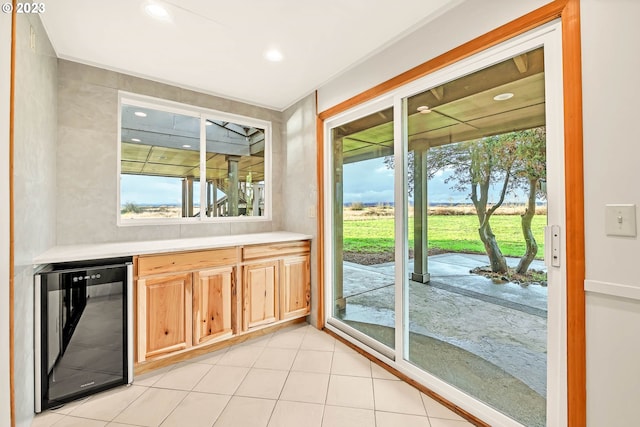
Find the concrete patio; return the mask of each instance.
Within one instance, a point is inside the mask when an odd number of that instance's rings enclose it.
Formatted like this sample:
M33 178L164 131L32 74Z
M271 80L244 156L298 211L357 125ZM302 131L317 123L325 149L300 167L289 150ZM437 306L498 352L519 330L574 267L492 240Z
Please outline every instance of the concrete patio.
M490 279L470 273L471 269L489 264L485 255L450 253L430 256L428 264L431 281L426 284L409 281L409 302L410 360L433 374L504 412L526 425L545 426L546 366L546 341L547 287L540 284L522 285L511 283L496 284ZM395 287L394 264L390 263L368 266L344 262L344 293L347 308L338 314L345 322L391 346L393 341ZM534 261L530 268L547 271L542 261ZM513 267L519 259L509 259L508 263ZM409 272L413 267L410 260Z

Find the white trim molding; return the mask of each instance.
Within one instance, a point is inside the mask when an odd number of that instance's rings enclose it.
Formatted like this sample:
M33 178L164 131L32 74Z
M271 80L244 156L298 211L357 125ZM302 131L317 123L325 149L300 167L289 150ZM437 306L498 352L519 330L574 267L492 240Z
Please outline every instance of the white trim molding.
M640 300L640 287L593 280L585 280L584 285L585 292L588 292L636 300Z

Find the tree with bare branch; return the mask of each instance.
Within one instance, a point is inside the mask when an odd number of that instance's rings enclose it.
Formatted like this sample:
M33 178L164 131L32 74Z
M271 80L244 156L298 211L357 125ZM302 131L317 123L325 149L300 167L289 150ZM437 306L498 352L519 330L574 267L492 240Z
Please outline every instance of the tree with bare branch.
M512 171L516 157L516 143L506 135L498 135L460 143L431 148L428 153L428 173L430 178L440 171L448 170L454 173L444 181L452 184L452 189L459 191L470 191L469 196L475 208L479 223L478 233L489 259L491 270L497 273L507 273L508 269L506 260L499 247L495 235L492 230L490 222L491 217L502 204L508 191L511 186ZM497 187L499 191L498 199L494 202L490 202L490 191L492 187Z
M531 263L537 255L538 246L531 229L532 220L536 212L536 199L547 197L540 183L546 179L546 127L540 127L532 129L510 133L516 145L516 160L513 169L514 181L514 187L524 189L527 194L527 202L525 211L521 216L521 226L526 246L525 251L515 271L520 274L526 273Z

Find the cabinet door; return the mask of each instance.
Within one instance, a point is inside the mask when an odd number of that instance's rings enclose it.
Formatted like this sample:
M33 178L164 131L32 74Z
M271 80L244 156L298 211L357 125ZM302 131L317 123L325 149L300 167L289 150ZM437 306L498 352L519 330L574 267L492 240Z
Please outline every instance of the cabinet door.
M193 302L193 341L194 345L200 344L206 341L232 336L232 292L234 285L234 267L222 267L194 273Z
M192 340L191 306L192 302L192 273L169 275L146 279L137 280L138 294L138 361L143 361L148 358L190 347Z
M310 310L310 258L308 254L303 256L291 257L284 258L281 262L281 287L280 291L281 295L280 304L280 319L283 320L289 318L305 316L309 314Z
M273 322L277 320L278 306L277 292L278 274L278 262L275 261L261 263L251 264L243 266L244 274L244 305L243 328L245 330L257 326Z

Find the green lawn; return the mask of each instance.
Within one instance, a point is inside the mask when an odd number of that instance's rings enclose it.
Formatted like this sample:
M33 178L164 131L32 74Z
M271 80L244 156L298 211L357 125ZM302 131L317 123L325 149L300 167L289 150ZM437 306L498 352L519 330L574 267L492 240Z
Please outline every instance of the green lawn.
M471 252L484 253L484 248L478 236L478 218L474 215L431 215L428 220L428 232L429 248L436 248L453 252ZM377 218L373 219L344 220L344 250L362 252L384 252L394 250L394 220L390 218ZM501 250L505 256L521 257L524 253L525 245L522 234L519 215L494 215L491 219L491 225ZM537 258L542 259L544 251L544 243L543 238L546 221L546 215L536 215L533 219L532 227L534 235L539 247ZM409 218L409 234L410 248L413 244L413 218Z

